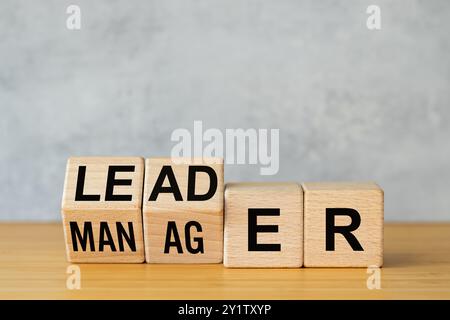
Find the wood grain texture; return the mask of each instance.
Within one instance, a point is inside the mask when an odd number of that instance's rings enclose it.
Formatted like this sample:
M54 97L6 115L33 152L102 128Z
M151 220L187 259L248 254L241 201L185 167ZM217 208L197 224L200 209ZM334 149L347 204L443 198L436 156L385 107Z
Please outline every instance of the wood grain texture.
M81 290L70 290L66 288L68 262L65 257L65 250L61 223L48 224L0 223L0 299L450 299L450 224L385 224L385 240L384 265L381 271L381 289L369 290L366 285L368 275L365 268L315 268L271 269L228 269L221 264L177 265L155 264L78 264L81 270Z
M302 267L303 255L303 193L301 187L294 183L231 183L226 185L225 192L225 217L224 240L224 266L229 267ZM249 208L279 208L279 216L261 216L257 218L257 225L278 225L278 232L257 233L257 240L258 244L280 244L281 251L249 251Z
M142 158L138 157L73 157L68 160L67 165L62 204L62 215L66 245L67 259L72 262L95 263L140 263L144 261L143 233L141 208L142 202L142 191L144 171L144 163ZM131 179L131 185L120 185L114 186L113 193L119 195L132 195L131 201L105 201L105 196L108 172L108 168L113 165L135 166L134 172L115 172L115 179ZM80 245L78 251L74 251L70 228L70 221L76 222L83 235L85 222L92 223L95 247L95 251L91 251L88 244L86 251L81 250ZM125 244L123 252L117 248L118 238L116 227L117 222L121 223L129 234L128 222L131 222L137 250L133 251ZM75 197L79 166L85 166L85 181L83 194L94 195L100 195L100 201L76 201ZM107 222L116 250L114 252L111 246L106 245L101 253L98 249L99 245L100 222Z
M344 183L331 183L321 182L319 183L303 183L305 201L304 210L304 228L305 232L304 245L304 267L352 267L383 266L383 236L384 204L382 189L374 183ZM325 214L327 208L351 208L359 212L361 219L360 226L352 232L363 248L363 251L354 251L342 234L335 234L335 251L327 251L325 243ZM335 221L335 226L348 226L351 222L349 216L336 216Z
M146 262L151 263L221 263L223 258L223 159L215 158L194 159L178 158L176 163L169 158L151 158L146 160L146 168L144 186L143 216ZM206 166L213 169L217 177L217 188L215 193L210 199L203 201L188 201L187 196L189 166ZM177 201L172 193L159 193L156 200L150 201L150 196L163 166L171 166L183 200ZM195 228L191 228L191 239L202 236L204 248L204 253L191 253L186 250L185 231L185 224L190 221L197 221L202 227L201 233ZM169 253L164 253L165 244L169 221L174 221L182 244L183 253L178 253L177 248L171 247ZM210 177L205 173L200 172L196 174L195 185L196 194L206 194L210 186ZM170 185L167 178L164 183L165 187ZM193 242L193 247L197 247L198 243ZM171 236L172 242L175 237Z

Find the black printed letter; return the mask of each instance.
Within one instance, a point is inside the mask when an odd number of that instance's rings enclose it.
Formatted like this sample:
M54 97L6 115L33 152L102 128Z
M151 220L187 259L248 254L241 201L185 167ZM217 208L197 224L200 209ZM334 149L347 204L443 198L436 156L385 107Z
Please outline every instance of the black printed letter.
M188 179L188 190L187 201L205 201L213 197L217 189L217 176L215 171L211 167L207 166L189 166ZM203 172L208 175L210 179L210 183L208 191L202 195L195 195L196 173L198 172Z
M173 171L171 166L163 166L150 196L149 201L155 201L160 193L173 193L174 197L176 201L181 201L183 200ZM168 187L163 187L166 175L168 179L170 186Z
M278 225L257 225L257 216L280 216L280 208L248 208L248 251L281 251L281 244L257 244L257 232L267 232L278 233Z
M78 172L77 183L76 188L75 201L100 201L100 195L84 195L83 193L85 180L86 170L86 166L79 166L78 168Z
M89 239L90 249L90 251L95 251L95 247L93 235L92 224L91 222L84 222L84 226L83 235L82 237L77 222L72 221L69 223L71 232L73 251L77 252L78 250L78 240L79 240L81 247L83 251L86 251L87 244L87 240Z
M132 222L128 222L129 235L127 233L125 229L122 224L123 223L117 222L116 221L116 226L118 237L119 245L119 249L122 253L124 250L124 246L123 239L124 237L130 249L134 252L136 251L136 245L134 235L133 224Z
M326 251L335 251L335 234L338 233L342 234L350 245L353 251L364 251L361 245L357 239L351 232L354 231L360 226L361 219L360 214L356 210L348 208L326 208ZM349 216L351 219L351 224L347 226L335 226L335 216Z
M180 239L175 221L169 221L167 227L165 245L164 252L165 254L169 253L170 249L171 246L175 246L177 248L177 252L179 253L183 253L182 247ZM172 232L174 236L174 241L171 241L172 236Z
M109 166L105 197L105 201L132 201L132 195L114 195L113 190L115 185L131 185L133 180L129 179L115 179L115 172L135 172L135 166Z
M202 232L202 228L200 224L196 221L189 221L185 226L185 233L186 247L188 251L189 252L193 254L200 253L204 253L203 241L203 237L194 237L193 240L198 244L195 250L192 246L191 241L190 231L191 227L195 227L197 232Z

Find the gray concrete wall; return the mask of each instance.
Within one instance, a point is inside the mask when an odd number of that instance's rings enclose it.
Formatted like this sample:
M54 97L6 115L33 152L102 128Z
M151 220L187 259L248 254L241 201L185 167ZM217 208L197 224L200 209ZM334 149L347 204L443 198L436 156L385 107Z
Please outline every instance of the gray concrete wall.
M205 128L280 128L280 170L277 176L262 177L257 166L226 166L226 180L376 180L385 190L386 220L450 220L450 90L450 2L444 0L422 1L360 1L236 0L86 1L2 0L0 4L0 186L0 220L60 220L60 206L66 158L72 155L168 155L173 145L169 136L174 129L182 127L192 129L194 120L202 120ZM72 32L66 28L66 7L74 2L82 9L82 30ZM372 32L366 28L366 8L370 3L381 6L382 30Z

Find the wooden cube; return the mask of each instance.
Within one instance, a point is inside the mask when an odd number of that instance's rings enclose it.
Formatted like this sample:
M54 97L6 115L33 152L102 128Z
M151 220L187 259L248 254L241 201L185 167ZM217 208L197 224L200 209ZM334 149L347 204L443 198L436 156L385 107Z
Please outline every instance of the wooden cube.
M223 258L223 159L213 158L194 159L184 158L151 158L146 160L143 213L146 260L149 263L221 263Z
M143 158L137 157L71 157L67 163L64 190L62 202L62 215L66 245L67 258L70 262L91 263L142 263L144 259L144 253L142 227L142 215L141 211L144 168Z
M304 267L354 267L383 266L383 222L384 202L383 190L374 183L303 183L305 199L304 213L305 217L304 222L305 235L304 242Z
M225 217L224 240L224 266L229 267L301 267L303 262L303 192L301 187L294 183L231 183L226 185L225 192Z

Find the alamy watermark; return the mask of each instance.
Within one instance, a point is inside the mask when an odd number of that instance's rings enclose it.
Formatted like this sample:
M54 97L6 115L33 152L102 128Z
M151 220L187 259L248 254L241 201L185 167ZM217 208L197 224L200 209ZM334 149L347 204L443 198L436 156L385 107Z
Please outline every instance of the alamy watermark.
M80 30L81 28L81 8L77 5L71 4L73 5L69 5L66 9L66 14L67 12L68 16L66 20L66 28L69 30Z
M366 10L366 13L369 15L366 21L366 25L369 30L380 30L381 28L381 10L379 6L377 5L369 5Z
M80 290L81 288L81 270L79 266L75 265L69 265L66 270L66 274L68 274L68 276L66 282L66 288L69 290Z
M70 4L66 9L66 14L68 15L66 19L66 28L69 30L81 30L81 10L80 6L75 4ZM372 30L381 30L381 10L379 6L374 4L372 4L367 7L365 13L369 15L366 20L366 25L367 29Z
M381 268L377 266L373 265L368 267L366 273L369 274L369 275L366 282L367 287L370 291L375 289L380 290L381 288Z
M220 129L214 128L209 128L204 130L202 121L194 121L193 132L185 128L179 128L174 130L171 135L171 141L176 142L171 151L172 162L181 163L193 158L202 158L206 161L214 161L214 158L223 158L225 164L243 164L260 165L260 175L274 175L278 173L279 169L279 129L255 129L251 128L247 129L225 129L224 133Z

